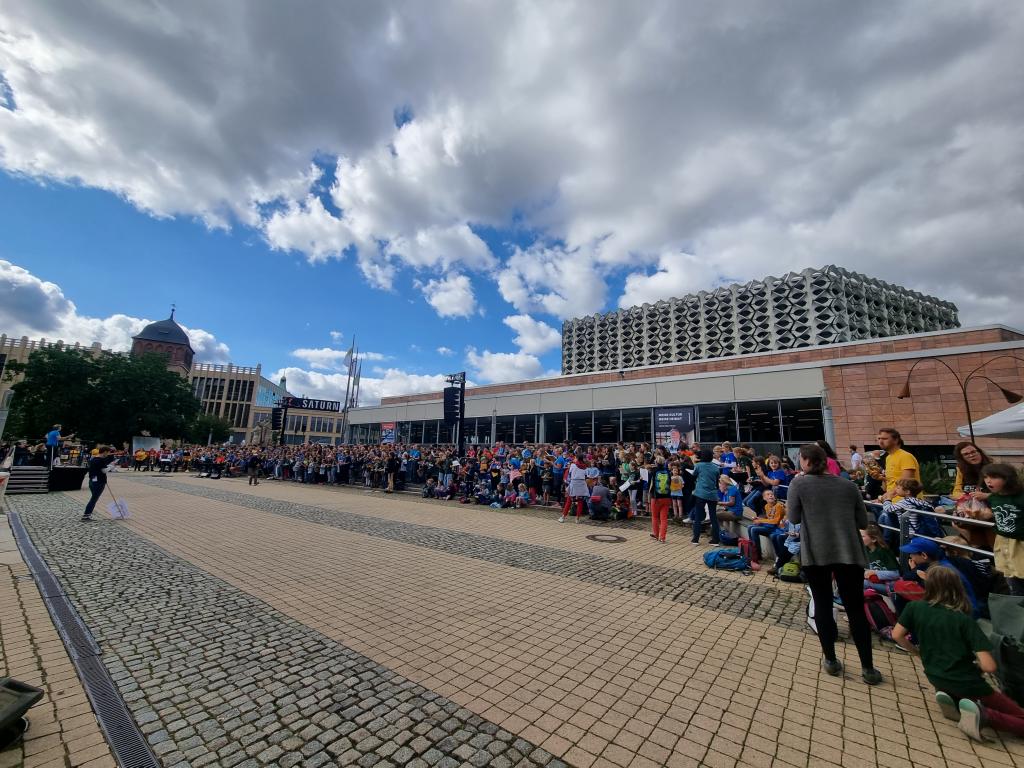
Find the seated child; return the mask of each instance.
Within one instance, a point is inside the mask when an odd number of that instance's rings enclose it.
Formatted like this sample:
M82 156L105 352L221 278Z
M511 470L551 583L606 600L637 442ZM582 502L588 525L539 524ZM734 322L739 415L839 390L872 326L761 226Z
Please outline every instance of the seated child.
M765 489L762 493L762 499L764 503L764 514L754 519L753 524L748 527L747 534L755 549L762 559L766 553L761 553L760 544L760 539L762 535L771 539L772 534L780 530L780 527L786 516L786 507L784 502L777 501L773 490Z
M526 486L524 483L520 483L518 487L518 493L515 504L517 508L521 508L530 506L530 496Z
M1024 737L1024 710L1006 695L991 688L982 675L995 673L997 669L990 642L971 615L972 606L959 575L954 569L939 565L928 568L923 600L908 603L892 632L892 639L909 652L920 653L925 674L936 689L936 700L946 719L957 720L960 730L972 739L982 741L981 728L987 726ZM917 645L910 642L907 634L912 634Z
M437 483L435 478L432 477L427 479L427 481L421 493L423 498L435 498L437 490Z
M895 555L888 547L881 530L876 523L869 523L867 527L861 534L868 562L868 566L864 575L864 590L872 590L884 594L888 594L890 584L901 578L899 570L899 564Z
M718 493L719 498L717 516L720 523L724 523L723 527L738 537L739 522L743 519L743 498L737 485L727 475L723 475L719 478Z
M906 517L909 527L910 536L926 536L936 538L944 536L938 518L921 512L935 512L934 508L926 502L917 498L923 487L916 479L901 479L895 484L894 489L883 496L882 511L878 519L879 523L900 530L900 520ZM898 545L899 535L896 531L885 531L887 543L892 550Z
M477 482L474 495L476 503L481 504L490 504L493 500L493 499L490 489L490 483L486 480L481 480Z
M503 508L513 508L516 504L517 495L514 486L510 485L504 486L499 485L499 489L505 488L500 493Z
M795 524L785 519L779 529L771 534L770 538L776 555L775 564L767 571L771 575L775 575L784 564L800 553L800 532L801 524Z

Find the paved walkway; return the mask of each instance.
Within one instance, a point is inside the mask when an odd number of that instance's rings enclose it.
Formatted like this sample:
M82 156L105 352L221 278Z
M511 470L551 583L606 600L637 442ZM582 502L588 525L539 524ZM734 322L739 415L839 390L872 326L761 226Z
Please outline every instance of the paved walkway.
M1024 766L1024 743L1016 739L973 745L939 714L918 663L890 646L878 649L877 664L887 682L870 689L854 673L838 679L818 674L818 641L804 628L804 596L799 586L775 582L768 575L711 574L681 530L660 546L641 528L615 528L625 543L591 542L596 525L560 524L533 511L525 515L385 495L267 482L250 489L243 481L114 475L111 482L132 504L129 522L77 523L84 494L8 498L104 650L104 660L163 765L435 765L712 766ZM857 669L855 650L850 645L839 652Z
M30 728L22 744L0 753L0 768L46 766L85 766L89 768L112 768L115 764L63 643L52 623L42 597L19 553L5 516L0 514L0 674L45 689L44 698L29 712Z

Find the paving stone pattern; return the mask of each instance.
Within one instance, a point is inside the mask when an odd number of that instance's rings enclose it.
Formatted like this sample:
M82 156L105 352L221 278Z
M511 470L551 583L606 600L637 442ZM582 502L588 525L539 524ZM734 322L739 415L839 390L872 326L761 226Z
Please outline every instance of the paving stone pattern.
M8 499L103 650L103 659L135 719L164 766L318 766L328 764L414 768L566 766L544 750L270 608L266 604L175 557L114 522L77 523L78 503L62 495Z
M711 571L701 574L632 561L535 545L486 536L261 497L210 487L199 487L167 479L131 478L136 482L149 483L175 491L367 535L512 567L569 578L673 601L706 605L710 602L722 613L791 628L805 628L805 592L725 579Z

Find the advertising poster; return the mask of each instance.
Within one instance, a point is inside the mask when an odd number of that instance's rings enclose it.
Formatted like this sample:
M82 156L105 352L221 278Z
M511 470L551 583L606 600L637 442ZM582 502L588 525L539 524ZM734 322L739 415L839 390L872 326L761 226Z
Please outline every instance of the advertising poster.
M394 444L396 440L396 424L393 422L389 422L385 423L381 423L381 444Z
M696 431L695 420L695 406L678 406L674 407L656 408L654 414L655 444L664 446L671 452L676 452L681 444L691 445L695 440Z

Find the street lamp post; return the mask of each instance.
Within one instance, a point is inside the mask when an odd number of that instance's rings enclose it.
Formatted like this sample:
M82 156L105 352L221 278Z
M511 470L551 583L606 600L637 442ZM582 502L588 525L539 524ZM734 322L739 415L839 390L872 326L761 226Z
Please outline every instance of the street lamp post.
M967 388L971 381L976 377L986 380L998 388L1009 404L1014 404L1024 400L1024 396L1000 385L987 376L980 375L980 371L989 364L999 359L1010 358L1024 363L1024 359L1013 355L999 355L976 367L963 378L950 365L940 358L920 358L909 369L905 383L897 397L901 399L911 398L910 381L912 373L920 363L927 361L937 362L944 366L954 377L960 387L964 402L971 442L976 443L975 438Z

